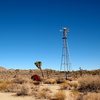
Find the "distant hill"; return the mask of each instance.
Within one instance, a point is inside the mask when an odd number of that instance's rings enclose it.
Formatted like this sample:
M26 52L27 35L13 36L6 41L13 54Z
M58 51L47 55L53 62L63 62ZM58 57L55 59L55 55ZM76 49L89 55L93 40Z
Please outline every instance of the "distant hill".
M0 66L0 72L2 71L6 71L8 70L4 67Z

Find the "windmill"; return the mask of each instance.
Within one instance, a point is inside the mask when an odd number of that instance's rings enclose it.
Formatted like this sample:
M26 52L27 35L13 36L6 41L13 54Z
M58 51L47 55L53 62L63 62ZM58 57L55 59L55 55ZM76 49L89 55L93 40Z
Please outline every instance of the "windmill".
M69 57L68 44L68 32L69 32L68 28L64 27L63 30L60 31L63 33L62 40L63 40L62 53L61 62L60 71L64 71L65 72L65 76L67 80L68 73L70 69L70 62Z

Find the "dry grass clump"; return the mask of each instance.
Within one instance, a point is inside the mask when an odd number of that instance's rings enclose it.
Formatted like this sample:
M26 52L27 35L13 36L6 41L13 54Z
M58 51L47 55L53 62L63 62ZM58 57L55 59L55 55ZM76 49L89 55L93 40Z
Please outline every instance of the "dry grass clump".
M60 84L60 89L64 89L65 91L65 89L72 90L77 89L79 85L77 81L63 81L65 82Z
M0 91L5 92L18 92L20 90L21 84L14 83L11 81L0 81Z
M38 95L38 98L47 99L47 92L45 91L40 91Z
M79 85L78 81L73 81L69 82L69 84L72 90L76 90L77 89Z
M83 96L82 100L100 100L100 93L88 93L88 94Z
M0 81L0 91L6 91L6 88L7 90L10 83L11 85L11 82L9 81L2 81L4 80Z
M41 83L38 81L33 81L34 86L35 85L39 85Z
M18 84L12 83L8 85L5 91L6 92L11 92L15 93L19 91L20 91L21 85L22 84Z
M69 82L65 81L65 82L60 84L60 89L63 90L68 89L69 90L71 88L69 84Z
M17 92L17 96L23 96L30 95L30 87L28 85L24 84L23 84L20 89L21 90Z
M26 83L27 81L21 78L17 78L13 79L9 79L6 81L4 80L0 81L0 91L7 92L12 92L16 93L16 92L20 91L20 89L23 83Z
M48 88L44 88L40 89L37 93L37 94L36 98L41 99L41 98L44 99L49 99L50 97L51 90Z
M31 95L37 98L38 96L39 89L40 87L36 85L32 85L34 86L31 86L31 91L30 95Z
M71 90L71 95L78 96L80 93L78 90Z
M49 99L51 100L65 100L66 99L66 95L64 91L58 91L58 92L54 94L54 96Z
M26 82L29 81L24 78L19 77L14 79L13 78L12 82L18 84L28 83Z
M61 78L57 78L56 82L57 80L57 84L60 84L65 82L65 79Z
M51 92L51 90L49 88L45 87L44 89L43 87L41 91Z
M47 99L49 94L45 91L39 91L37 97L39 99L43 98L41 99Z
M100 91L100 76L98 75L96 76L89 76L83 77L78 80L79 81L79 85L78 90L82 92L96 92Z
M55 84L56 83L56 79L50 78L51 79L46 79L44 80L44 84Z
M83 94L76 90L71 90L70 97L71 100L82 100ZM87 100L87 99L86 98L86 100Z
M6 82L2 82L4 83L0 83L0 91L5 91L7 89L8 85Z

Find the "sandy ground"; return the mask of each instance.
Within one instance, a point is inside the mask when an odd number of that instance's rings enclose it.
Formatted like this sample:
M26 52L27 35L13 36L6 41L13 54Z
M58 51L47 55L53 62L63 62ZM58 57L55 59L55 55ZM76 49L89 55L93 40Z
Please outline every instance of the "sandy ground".
M14 93L0 93L0 100L37 100L33 97L31 96L22 96L24 97L20 96L18 97L17 95L16 97ZM68 96L66 99L67 100L75 100L73 99L72 99ZM66 92L66 95L70 94L68 93L70 92ZM70 98L70 99L69 99L69 98Z
M59 85L55 84L56 85L52 84L54 85L50 84L45 84L40 87L42 88L43 87L47 88L46 87L50 89L53 93L54 94L60 90L60 89ZM66 95L66 99L64 100L74 100L74 99L70 97L70 90L64 90L64 91Z
M31 96L27 96L21 97L23 96L19 97L21 96L18 97L17 95L16 97L14 93L0 93L0 100L35 100L35 98Z
M0 93L0 100L37 100L32 96L15 96L15 93ZM59 86L55 85L41 85L41 88L45 88L43 87L47 88L46 87L50 89L50 91L51 89L53 93L57 92L57 91L59 88Z
M0 93L0 100L36 100L35 97L31 96L16 96L15 93ZM49 84L45 85L47 84L43 85L45 84L41 85L41 88L45 88L43 87L48 88L55 94L58 90L59 92L59 85L47 85ZM69 97L69 95L70 91L66 90L65 91L67 97L66 100L74 100ZM38 100L39 100L39 99L38 98ZM41 100L42 100L42 99L41 98ZM44 99L43 98L43 100L44 100Z

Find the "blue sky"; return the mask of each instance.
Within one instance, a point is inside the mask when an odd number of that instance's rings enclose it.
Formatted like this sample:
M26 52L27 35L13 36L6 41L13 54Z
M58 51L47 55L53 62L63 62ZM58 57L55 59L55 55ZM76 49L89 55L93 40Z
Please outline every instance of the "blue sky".
M62 47L62 35L59 30L63 27L67 26L70 30L68 38L69 49L70 55L71 66L72 70L76 70L80 67L82 67L82 69L96 69L100 68L100 0L0 0L0 65L8 68L21 69L35 69L34 62L38 60L42 61L43 63L43 68L47 68L58 69L60 68L61 59Z

